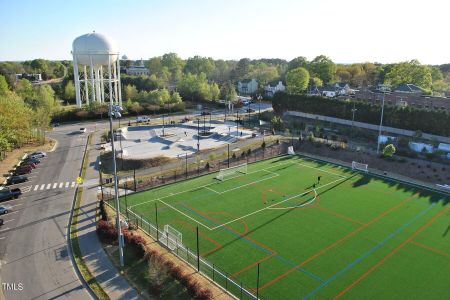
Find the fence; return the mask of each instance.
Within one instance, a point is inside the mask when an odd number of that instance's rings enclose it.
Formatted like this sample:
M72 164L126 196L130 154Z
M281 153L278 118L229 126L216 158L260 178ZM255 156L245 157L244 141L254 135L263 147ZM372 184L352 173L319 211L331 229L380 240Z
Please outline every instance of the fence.
M217 284L229 294L238 299L255 299L253 300L259 299L247 288L241 282L237 282L229 277L229 275L218 267L199 256L185 245L176 240L175 241L166 235L166 233L140 215L127 208L125 212L129 223L135 225L155 240L164 246L175 255L208 278ZM169 247L169 243L176 244L176 247ZM106 201L105 203L113 209L116 209Z

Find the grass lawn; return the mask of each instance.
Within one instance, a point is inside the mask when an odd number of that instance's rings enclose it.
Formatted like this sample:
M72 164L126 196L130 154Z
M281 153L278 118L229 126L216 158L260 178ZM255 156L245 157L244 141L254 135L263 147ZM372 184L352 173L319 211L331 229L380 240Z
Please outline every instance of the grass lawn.
M328 299L332 298L355 299L444 299L450 295L450 205L450 196L436 193L394 181L377 178L341 167L296 156L284 156L248 165L247 174L235 174L222 181L216 180L213 174L130 195L121 199L122 208L139 215L155 225L157 208L159 228L167 223L182 233L183 243L190 249L196 249L196 226L199 231L200 254L230 276L235 282L242 282L251 292L256 293L258 262L260 267L259 296L263 299Z

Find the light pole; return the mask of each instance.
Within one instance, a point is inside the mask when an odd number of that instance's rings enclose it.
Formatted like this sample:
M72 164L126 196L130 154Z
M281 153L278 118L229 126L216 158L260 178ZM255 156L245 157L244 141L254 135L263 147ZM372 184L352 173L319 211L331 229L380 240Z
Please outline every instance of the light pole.
M259 108L258 106L259 114L259 122L261 118L261 102L262 98L261 93L258 97L259 103Z
M114 185L116 205L116 223L118 234L119 248L119 252L120 264L122 268L124 266L123 247L124 247L123 243L123 239L122 232L120 224L120 208L118 190L117 170L116 161L116 155L114 143L113 124L113 114L116 118L121 116L120 111L123 109L119 106L113 105L110 99L109 114L109 118L111 137L111 146L113 157L113 165L114 181Z
M197 151L200 151L200 136L199 132L200 120L201 119L197 118Z
M165 135L164 129L165 123L164 114L162 115L163 121L162 134L164 138Z
M99 178L100 182L101 194L101 199L103 202L104 197L103 188L103 184L102 175L101 166L102 162L100 160L98 164L99 168Z
M382 124L384 112L385 95L385 91L383 91L382 106L380 121L379 130L378 138L377 143L377 156L379 153L380 143L380 139L382 127Z
M352 112L352 127L351 131L353 135L353 131L354 123L355 113L357 110L355 107L355 102L353 102L353 109L351 110Z
M227 165L229 169L230 166L230 144L229 143L227 144L228 148L228 154Z

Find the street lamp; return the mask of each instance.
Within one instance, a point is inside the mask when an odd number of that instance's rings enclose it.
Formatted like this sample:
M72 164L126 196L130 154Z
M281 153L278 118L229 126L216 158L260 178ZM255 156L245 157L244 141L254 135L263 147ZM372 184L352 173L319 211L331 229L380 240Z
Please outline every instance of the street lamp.
M352 113L352 130L351 130L353 134L354 121L355 115L355 113L357 110L355 107L355 102L353 102L353 109L351 109Z
M261 118L261 103L262 97L260 93L258 97L259 103L259 109L258 107L259 111L259 122Z
M200 120L201 119L197 118L197 151L200 151L200 134L199 132Z
M230 167L230 144L229 143L227 144L228 148L228 154L227 165L229 169Z
M383 91L382 106L380 121L379 130L377 145L377 155L379 154L380 144L380 139L382 127L383 118L384 112L385 94L385 90Z
M101 200L103 201L104 198L103 187L102 173L101 168L102 163L100 160L98 164L99 170L99 177L101 192Z
M109 112L109 118L111 137L111 146L113 157L113 165L114 181L114 185L116 205L116 223L118 234L119 248L119 252L120 264L122 268L124 266L123 247L124 247L123 242L123 237L121 228L120 223L120 208L118 190L117 165L116 167L116 155L114 143L113 124L113 116L116 118L120 118L121 116L122 107L112 104L112 101L110 101Z

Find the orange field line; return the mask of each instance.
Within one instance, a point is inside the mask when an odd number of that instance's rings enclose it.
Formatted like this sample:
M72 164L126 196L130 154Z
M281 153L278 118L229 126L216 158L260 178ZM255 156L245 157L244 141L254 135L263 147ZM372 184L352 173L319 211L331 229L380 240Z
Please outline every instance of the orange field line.
M449 257L450 257L450 254L443 252L435 248L413 241L410 241L411 244L415 245L428 250L444 256Z
M365 225L365 223L358 221L344 215L342 215L338 213L334 212L334 211L327 208L325 208L321 206L317 206L318 209L330 214L334 215L340 218L344 219L353 223L355 223L361 225Z
M391 212L402 206L413 199L418 196L418 192L395 206L390 208L367 223L359 227L348 234L342 238L328 246L311 256L301 263L295 266L284 273L276 277L260 287L260 291L264 289L281 279L295 270L299 268L308 263L327 251L333 248L342 242L346 240L358 232L377 221Z
M409 243L419 234L441 216L448 210L450 209L450 205L447 208L443 210L438 214L431 219L425 224L417 230L407 239L403 242L397 247L385 256L357 279L345 288L335 296L334 296L333 300L337 299L343 295L368 275L380 266L403 247L408 243Z

